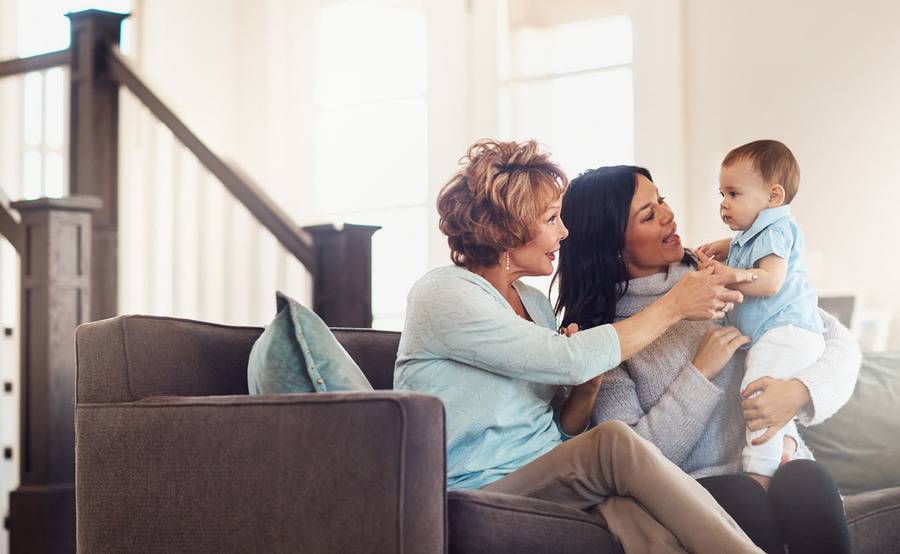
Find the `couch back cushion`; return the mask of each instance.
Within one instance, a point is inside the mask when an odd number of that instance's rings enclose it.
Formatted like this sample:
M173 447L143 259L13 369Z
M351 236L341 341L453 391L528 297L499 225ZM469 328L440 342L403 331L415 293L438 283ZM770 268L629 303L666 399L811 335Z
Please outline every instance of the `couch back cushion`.
M900 444L897 440L897 435L900 430L900 352L864 353L857 384L852 397L835 415L820 425L800 429L804 440L811 449L817 460L829 470L843 494L848 495L892 487L900 487Z
M182 319L147 316L121 316L80 326L76 333L77 357L77 399L79 403L102 402L127 402L158 395L197 396L247 394L247 362L253 344L263 331L258 327L236 327ZM335 335L363 371L375 389L392 389L393 368L399 343L399 333L366 329L334 329Z

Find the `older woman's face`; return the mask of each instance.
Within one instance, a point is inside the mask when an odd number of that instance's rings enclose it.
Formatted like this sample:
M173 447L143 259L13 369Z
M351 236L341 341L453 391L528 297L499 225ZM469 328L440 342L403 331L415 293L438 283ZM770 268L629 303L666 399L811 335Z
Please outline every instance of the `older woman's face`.
M630 278L643 277L666 271L668 265L681 259L684 255L684 248L676 231L676 225L673 212L660 195L655 185L643 175L638 175L635 192L630 207L628 223L625 236L625 248L623 256Z
M559 250L560 242L568 236L568 232L560 217L560 213L562 202L560 198L550 204L539 220L537 235L528 244L509 250L511 269L530 276L549 275L554 271L553 262L555 258L555 253Z

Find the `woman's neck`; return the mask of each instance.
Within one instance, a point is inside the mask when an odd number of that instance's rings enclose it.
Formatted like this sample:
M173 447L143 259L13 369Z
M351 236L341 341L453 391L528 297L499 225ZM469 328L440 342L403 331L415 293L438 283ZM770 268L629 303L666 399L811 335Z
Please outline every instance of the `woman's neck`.
M639 267L626 263L626 268L629 280L646 277L662 273L668 273L668 265L657 267Z
M506 300L515 313L521 317L530 321L531 319L518 293L515 289L513 285L516 280L526 274L514 270L510 271L498 264L490 267L471 269L472 272L478 274L490 283Z
M505 297L509 299L511 295L516 295L513 284L520 276L515 272L509 271L498 264L494 266L470 269L474 273L478 274L486 280Z

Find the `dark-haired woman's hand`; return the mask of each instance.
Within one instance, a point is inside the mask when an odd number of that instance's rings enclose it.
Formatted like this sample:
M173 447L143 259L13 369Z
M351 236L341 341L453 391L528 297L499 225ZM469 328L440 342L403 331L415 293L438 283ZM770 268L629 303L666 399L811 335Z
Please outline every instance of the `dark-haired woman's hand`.
M795 417L798 412L810 401L809 391L804 383L797 379L788 380L769 377L762 377L750 383L741 393L743 399L741 405L748 429L752 431L768 428L764 434L752 441L754 445L761 444L769 440L774 434Z
M715 326L706 332L691 363L705 376L710 380L718 375L740 346L749 343L751 339L741 334L737 328L729 326L721 327Z
M713 268L707 268L699 271L687 273L665 296L672 304L680 319L698 320L722 319L728 311L734 308L734 304L743 302L743 295L738 291L732 290L726 287L737 283L750 282L756 278L752 273L738 269L723 275L714 275Z

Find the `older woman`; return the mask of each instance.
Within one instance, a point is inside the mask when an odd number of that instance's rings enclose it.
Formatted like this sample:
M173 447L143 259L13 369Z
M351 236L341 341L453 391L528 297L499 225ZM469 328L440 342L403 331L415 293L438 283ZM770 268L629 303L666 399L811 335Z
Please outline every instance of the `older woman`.
M620 422L604 424L584 433L603 373L639 351L679 320L719 317L741 297L725 287L730 281L701 271L682 280L672 291L634 317L569 336L559 333L552 309L545 295L519 281L520 276L552 274L555 253L568 233L559 216L566 177L533 142L523 144L482 141L469 148L463 169L446 184L439 196L440 229L447 235L455 265L434 270L417 282L409 294L405 329L402 334L395 373L395 388L426 392L442 398L447 413L448 488L478 488L544 499L586 510L596 507L627 551L757 552L751 541L703 488L663 457L659 450ZM575 386L561 407L553 403L565 385ZM743 274L732 282L749 279Z
M707 488L759 546L768 552L783 553L785 542L791 553L849 552L849 538L840 497L827 471L809 459L785 462L771 481L768 491L745 475L739 474L745 424L752 430L768 428L764 440L796 415L806 425L823 421L847 401L854 387L860 354L851 335L835 319L822 312L828 326L824 357L790 381L766 378L753 383L745 390L742 410L740 385L744 369L744 353L736 349L750 341L736 329L707 322L682 322L669 329L639 353L606 375L595 405L595 421L621 420L659 447L667 457ZM647 169L618 165L590 171L573 180L564 199L562 214L572 232L560 251L558 313L564 310L563 322L589 329L628 319L676 289L683 280L694 275L695 261L680 243L673 212L658 191ZM797 455L801 459L811 457L801 442ZM753 391L762 393L749 399Z

